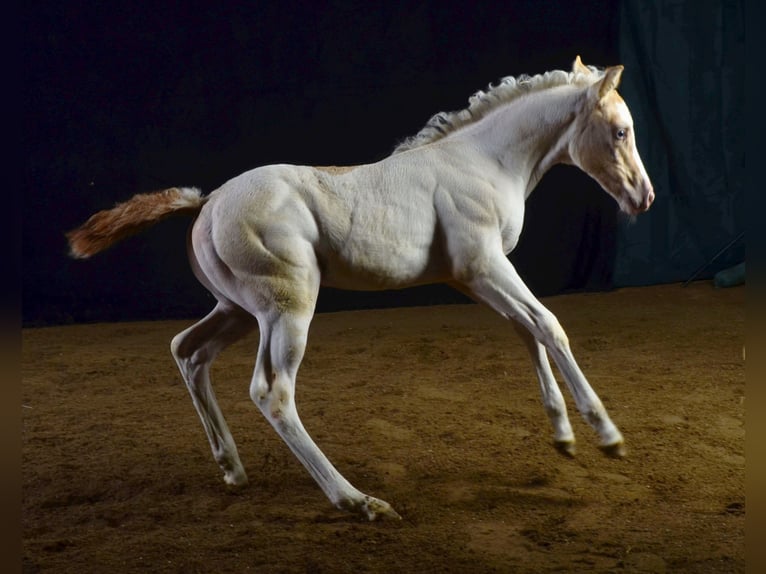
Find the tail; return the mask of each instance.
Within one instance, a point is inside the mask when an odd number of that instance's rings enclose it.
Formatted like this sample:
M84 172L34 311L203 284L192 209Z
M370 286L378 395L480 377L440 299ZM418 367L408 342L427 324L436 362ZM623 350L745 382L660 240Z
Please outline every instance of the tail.
M66 233L70 248L70 255L75 258L84 259L103 251L120 241L137 233L173 215L198 213L206 199L197 188L170 188L156 192L137 195L111 209L97 212L78 228Z

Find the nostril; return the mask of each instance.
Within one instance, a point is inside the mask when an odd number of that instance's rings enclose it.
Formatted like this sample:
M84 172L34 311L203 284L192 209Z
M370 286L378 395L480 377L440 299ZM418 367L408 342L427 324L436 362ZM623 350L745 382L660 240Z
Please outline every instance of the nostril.
M647 194L645 201L645 209L648 209L652 204L655 198L655 194L653 190L653 189L650 188Z

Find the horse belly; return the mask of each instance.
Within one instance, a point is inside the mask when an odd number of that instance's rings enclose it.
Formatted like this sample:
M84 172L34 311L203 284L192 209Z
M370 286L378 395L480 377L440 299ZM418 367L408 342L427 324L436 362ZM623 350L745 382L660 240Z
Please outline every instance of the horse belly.
M429 247L409 245L405 243L389 243L358 241L336 252L320 256L322 279L323 286L356 290L372 290L395 289L415 285L440 281L445 279L445 268Z
M428 221L419 221L408 226L399 221L387 221L387 217L382 216L363 222L357 221L350 233L339 242L328 242L318 250L322 274L322 285L344 289L367 290L394 289L420 284L436 282L446 279L446 268L441 250L434 238L435 234Z

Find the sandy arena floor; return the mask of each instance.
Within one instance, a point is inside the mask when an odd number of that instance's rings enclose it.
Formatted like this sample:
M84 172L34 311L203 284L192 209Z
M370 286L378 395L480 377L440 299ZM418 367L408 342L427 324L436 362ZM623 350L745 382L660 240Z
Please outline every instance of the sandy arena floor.
M597 448L596 436L574 410L571 396L565 392L578 441L578 456L569 460L555 451L531 364L520 341L507 323L479 305L462 305L320 314L313 323L308 350L298 378L297 402L306 428L342 473L361 490L390 502L404 520L369 523L335 510L248 398L248 385L254 363L257 334L237 344L220 357L213 368L213 383L251 481L243 491L227 492L196 413L168 350L171 337L195 320L83 325L23 330L22 376L23 563L25 573L364 573L609 572L736 573L745 571L744 287L716 290L707 282L545 298L567 331L576 358L625 436L629 452L625 460L606 459Z

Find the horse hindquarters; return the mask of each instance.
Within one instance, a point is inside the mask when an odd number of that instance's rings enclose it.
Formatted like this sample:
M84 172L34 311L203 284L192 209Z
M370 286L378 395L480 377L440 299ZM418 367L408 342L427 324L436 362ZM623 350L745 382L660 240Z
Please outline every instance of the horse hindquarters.
M210 316L174 340L174 349L197 349L183 354L185 359L179 362L186 379L211 444L214 456L224 470L225 478L244 473L209 384L208 373L210 361L229 339L234 340L257 318L260 335L258 354L250 386L250 396L265 417L336 507L358 513L371 520L383 515L399 517L388 503L364 494L352 486L331 463L305 430L295 403L296 376L302 360L319 290L320 272L314 248L299 221L273 222L254 217L227 223L216 236L214 232L216 213L213 202L201 214L192 233L193 253L192 262L200 279L222 302ZM224 206L224 211L233 212L238 197L232 203Z

